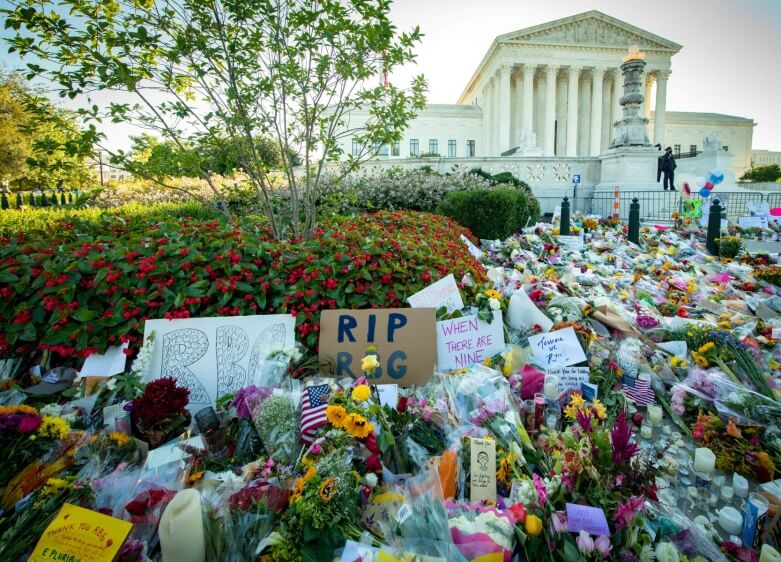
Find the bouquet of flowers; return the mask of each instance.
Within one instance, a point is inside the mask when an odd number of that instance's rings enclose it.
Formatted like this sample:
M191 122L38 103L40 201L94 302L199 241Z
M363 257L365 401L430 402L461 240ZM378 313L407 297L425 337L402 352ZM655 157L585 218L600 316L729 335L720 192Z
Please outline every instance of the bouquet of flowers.
M261 392L245 396L245 402L250 413L256 430L268 454L282 464L291 465L295 464L300 450L299 424L300 420L298 393L276 388L271 393Z
M39 437L37 433L44 419L35 408L25 405L17 405L15 406L0 406L0 445L3 451L4 460L0 465L0 490L11 480L11 478L36 458L41 452L36 441Z
M281 515L288 506L290 491L278 479L259 479L251 482L230 496L228 503L230 520L226 527L229 531L225 537L223 559L229 562L240 562L256 559L258 555L257 548L260 542L269 535L278 522Z
M81 466L78 473L78 478L89 481L101 477L113 471L121 465L126 465L140 459L135 440L124 433L111 432L111 433L99 433L92 436L84 447L80 448L76 455L76 464Z
M281 346L275 346L270 351L268 356L259 365L253 381L254 385L261 387L273 388L277 387L282 383L290 365L297 363L302 359L302 352L297 348L292 346L285 348Z
M140 375L134 372L130 372L116 375L100 382L96 392L97 396L88 421L88 428L95 431L103 428L104 424L103 412L105 407L134 400L142 394L145 385L143 383Z
M148 383L143 393L129 404L129 409L131 413L133 429L136 436L148 443L151 449L158 447L186 428L189 424L191 417L186 407L189 402L189 391L176 385L176 380L170 377L164 377Z
M514 528L516 521L512 511L503 511L496 508L471 505L462 502L456 503L447 503L448 521L453 541L464 558L470 561L486 555L493 554L492 559L510 562L514 548L515 540Z

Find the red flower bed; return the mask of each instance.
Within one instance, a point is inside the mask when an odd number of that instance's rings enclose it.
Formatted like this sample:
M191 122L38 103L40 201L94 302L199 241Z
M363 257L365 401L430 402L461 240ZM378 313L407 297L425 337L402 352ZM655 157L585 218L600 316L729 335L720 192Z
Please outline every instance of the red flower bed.
M288 313L296 314L298 338L311 349L316 349L320 309L403 307L406 297L450 272L458 279L469 272L477 282L485 280L481 267L470 255L458 235L469 232L448 219L424 213L382 212L331 221L323 226L313 241L297 243L272 241L264 228L256 224L233 227L216 222L140 225L129 218L123 225L100 230L91 225L72 225L68 238L77 240L56 247L54 240L32 241L21 235L13 239L0 239L0 325L0 355L11 352L27 353L36 348L47 348L63 356L84 356L124 341L139 346L145 319Z

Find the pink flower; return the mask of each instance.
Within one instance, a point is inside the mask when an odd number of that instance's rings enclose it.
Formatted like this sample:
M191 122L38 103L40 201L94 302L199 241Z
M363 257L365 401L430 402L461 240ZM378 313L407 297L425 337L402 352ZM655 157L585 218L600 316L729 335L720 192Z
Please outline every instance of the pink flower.
M321 454L322 450L321 446L319 443L315 443L310 447L309 452L309 454L314 455L316 456Z
M609 537L605 536L599 536L594 542L594 546L597 551L602 555L603 559L608 557L612 548L611 542Z
M634 517L635 513L641 509L643 504L643 497L630 497L626 503L619 503L616 514L616 528L621 529L627 526L631 522Z
M554 531L557 533L563 533L567 532L567 520L566 513L562 511L555 511L552 516L551 519Z
M42 418L36 415L34 416L24 416L21 420L18 427L18 431L21 433L32 433L36 431L41 424Z
M535 473L533 476L534 485L537 492L538 497L540 506L543 507L547 501L547 490L544 483L540 477Z
M595 546L594 542L586 531L581 530L576 540L577 547L581 553L585 554L589 554L594 550Z

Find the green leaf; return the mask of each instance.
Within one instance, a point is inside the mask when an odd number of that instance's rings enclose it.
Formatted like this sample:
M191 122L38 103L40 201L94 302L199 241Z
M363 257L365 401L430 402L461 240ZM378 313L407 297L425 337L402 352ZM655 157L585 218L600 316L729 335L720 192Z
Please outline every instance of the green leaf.
M81 322L88 322L97 316L97 312L92 310L85 306L81 306L72 317Z

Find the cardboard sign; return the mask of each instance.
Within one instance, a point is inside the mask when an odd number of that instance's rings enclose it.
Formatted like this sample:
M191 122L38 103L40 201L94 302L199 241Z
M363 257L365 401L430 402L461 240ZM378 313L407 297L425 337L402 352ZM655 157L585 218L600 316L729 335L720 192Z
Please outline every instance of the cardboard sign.
M460 238L467 246L472 256L479 260L482 257L483 253L480 249L475 246L465 235L461 234Z
M146 381L162 377L174 377L177 383L190 391L188 408L193 413L207 405L214 406L217 398L253 383L260 375L263 362L272 348L293 346L295 342L295 318L291 315L258 315L248 316L177 319L173 320L158 319L145 321L144 340L154 331L154 348Z
M436 322L438 368L445 371L469 367L474 364L481 364L485 359L502 352L505 346L502 317L500 311L493 311L493 321L489 324L478 319L477 315L472 315Z
M560 235L555 238L561 248L565 248L570 251L577 251L579 252L583 250L585 246L582 236L572 235L574 236L564 236Z
M569 503L566 506L568 532L579 533L582 529L591 535L600 536L610 536L610 532L604 511L600 508Z
M127 357L124 352L128 346L128 342L121 345L109 347L105 354L91 354L85 360L80 373L81 377L91 376L104 377L109 377L124 372Z
M579 389L582 382L589 382L590 371L588 367L566 367L560 369L548 370L546 374L556 375L558 378L558 392L560 393L572 389Z
M738 218L738 225L742 228L746 229L753 228L768 229L768 220L767 216L743 216Z
M446 308L448 313L465 308L464 304L458 287L452 274L451 274L409 297L407 301L412 308L433 308L437 310L442 307Z
M132 528L132 524L103 514L66 503L51 524L46 528L29 559L32 562L49 562L53 560L78 560L82 562L112 562L124 543Z
M492 502L496 501L496 444L494 440L470 437L470 501L474 503L485 500Z
M374 383L397 383L403 386L425 385L431 378L437 362L435 312L434 308L414 309L324 310L321 315L319 350L320 360L334 363L336 377L350 376L354 379L362 375L361 364L368 345L375 345L380 367L375 373Z
M586 357L573 328L569 327L549 333L535 335L528 338L532 353L532 359L535 364L547 370L570 366L585 361Z

